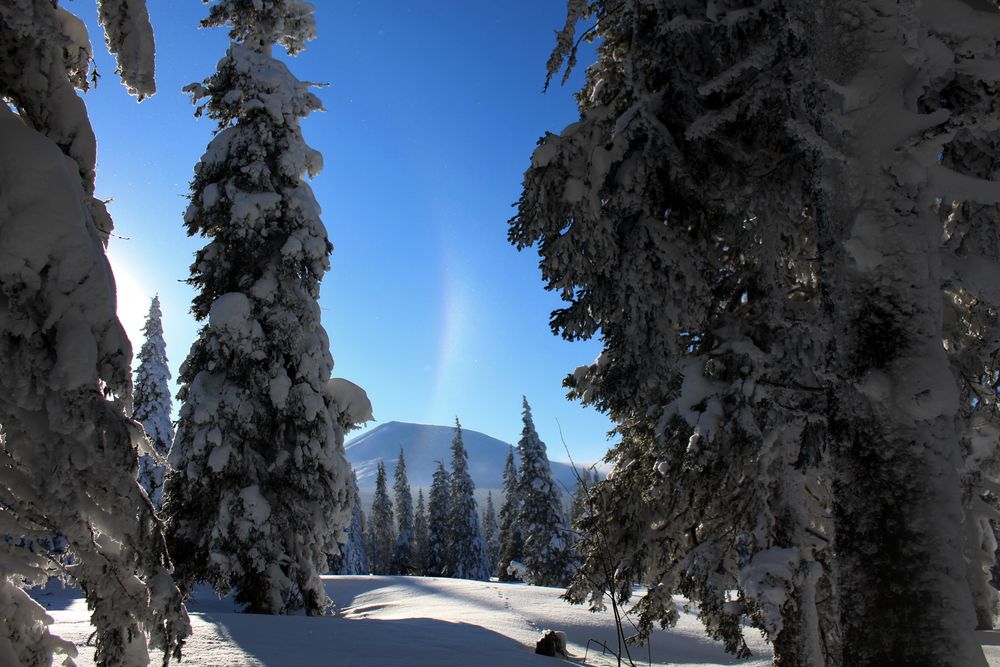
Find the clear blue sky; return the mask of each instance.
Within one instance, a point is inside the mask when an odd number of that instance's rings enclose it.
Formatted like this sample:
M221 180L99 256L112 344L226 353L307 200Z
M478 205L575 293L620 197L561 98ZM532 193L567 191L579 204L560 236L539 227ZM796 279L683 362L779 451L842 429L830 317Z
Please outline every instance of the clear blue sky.
M288 64L300 79L331 84L317 91L328 109L304 122L305 140L324 155L326 168L312 184L335 250L322 289L321 307L336 363L334 375L354 381L368 390L377 420L451 424L457 414L465 426L514 443L519 438L521 394L530 400L539 432L554 459L565 460L557 420L574 459L591 462L607 452L610 424L604 416L566 400L561 380L578 365L592 362L599 351L598 342L568 343L549 333L549 313L560 301L543 289L534 250L519 253L506 243L507 223L535 142L546 131L558 131L578 118L572 94L582 81L582 66L568 85L542 93L546 61L564 17L564 0L538 0L491 3L466 0L366 0L362 2L317 1L318 39ZM174 376L199 328L188 313L193 291L184 283L193 254L204 240L185 236L181 222L193 168L211 137L213 122L196 118L182 86L209 75L228 44L224 30L196 28L206 6L192 0L148 0L157 41L157 96L137 105L121 88L96 26L94 2L78 1L64 4L88 21L101 79L98 88L85 96L99 141L98 196L110 198L117 234L110 251L119 285L120 313L137 352L143 318L153 293L161 295L168 352Z

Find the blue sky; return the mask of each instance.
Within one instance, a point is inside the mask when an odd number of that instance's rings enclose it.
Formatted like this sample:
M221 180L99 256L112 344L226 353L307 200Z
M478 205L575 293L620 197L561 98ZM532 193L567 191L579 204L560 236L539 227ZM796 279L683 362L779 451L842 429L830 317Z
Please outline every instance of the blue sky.
M315 1L319 37L289 65L300 79L330 84L317 92L328 109L304 122L305 140L324 155L325 169L312 183L335 249L322 289L321 306L336 363L334 375L355 381L368 391L378 420L450 424L457 414L465 426L515 443L520 433L520 397L528 395L539 431L553 459L565 459L557 422L575 460L594 461L605 454L610 424L603 415L565 400L561 379L575 367L592 361L600 350L597 342L568 343L549 333L549 313L560 301L543 290L534 250L519 253L506 243L507 223L535 142L546 131L556 132L578 118L572 94L582 81L582 67L567 85L542 93L546 61L564 17L564 0L542 0L490 3L452 0L339 2ZM99 141L98 196L110 198L117 234L110 251L119 285L120 314L138 351L143 317L154 292L161 295L168 352L174 376L199 328L188 313L193 291L184 283L192 256L204 240L185 236L181 221L193 168L211 137L212 121L196 118L183 86L209 75L228 44L224 29L198 30L205 6L193 0L148 0L157 41L157 95L138 105L120 87L96 26L93 2L68 2L66 8L83 14L91 29L101 84L85 97Z

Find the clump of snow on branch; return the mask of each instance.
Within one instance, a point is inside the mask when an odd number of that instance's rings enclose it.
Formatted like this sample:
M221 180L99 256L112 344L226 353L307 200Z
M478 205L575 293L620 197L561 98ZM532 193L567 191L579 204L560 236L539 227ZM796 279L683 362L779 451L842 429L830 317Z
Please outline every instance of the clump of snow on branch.
M76 650L48 634L49 617L20 590L59 574L82 588L95 630L97 658L103 664L146 664L147 645L163 650L165 661L177 656L190 628L180 595L171 578L162 525L136 479L137 449L146 446L141 426L125 417L132 409L131 348L116 314L114 279L104 250L112 224L102 203L93 198L96 144L83 101L74 88L86 89L89 42L81 21L45 0L28 0L0 5L0 45L6 55L0 66L0 93L16 111L0 104L0 426L0 535L0 615L6 620L0 636L2 663L48 664L56 651L72 657ZM61 555L48 549L57 542L67 547Z

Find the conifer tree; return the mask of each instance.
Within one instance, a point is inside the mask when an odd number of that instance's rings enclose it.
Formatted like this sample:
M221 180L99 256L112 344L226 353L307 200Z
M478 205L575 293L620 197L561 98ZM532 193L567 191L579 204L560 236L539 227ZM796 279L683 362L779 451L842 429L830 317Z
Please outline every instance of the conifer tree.
M393 504L388 492L387 483L387 477L383 463L380 459L377 470L376 485L369 523L370 539L369 537L370 550L368 554L370 567L373 574L396 574L393 557L396 540L396 529Z
M565 520L560 498L560 494L553 481L544 443L540 440L535 429L529 403L523 398L523 423L522 436L518 443L521 463L518 480L517 489L520 505L517 523L523 535L523 562L527 568L529 583L545 586L561 586L566 584L574 571L576 558L572 549L572 538Z
M574 26L581 17L594 19L599 54L579 95L580 122L540 141L509 236L520 248L538 242L544 280L570 303L553 313L552 328L571 340L600 333L605 349L596 361L566 379L574 396L609 413L622 440L610 454L616 473L593 487L594 513L583 524L614 562L590 552L570 594L577 602L611 593L627 600L632 580L644 580L659 592L639 602L639 629L676 620L673 591L697 600L709 633L744 654L743 619L769 634L778 664L984 664L970 631L974 623L961 548L988 536L981 520L964 540L958 477L962 437L975 440L962 412L962 391L992 373L993 361L969 341L988 331L995 300L975 277L996 272L996 252L970 240L991 227L993 142L980 122L996 93L977 76L997 59L995 3L907 0L794 1L748 6L714 1L643 3L573 0L549 67L550 75L575 58Z
M368 570L365 543L363 515L356 473L352 469L351 482L352 518L346 536L346 541L338 545L339 553L328 558L329 569L333 574L352 575L368 574Z
M593 486L594 515L585 520L584 564L570 591L571 600L601 606L609 593L621 601L630 599L632 581L644 580L659 592L636 603L640 633L677 621L671 595L677 591L698 602L707 631L738 655L748 655L742 624L748 620L768 634L780 659L792 664L822 664L837 651L830 515L832 477L825 448L829 412L820 384L831 336L819 260L830 240L818 231L816 166L829 159L816 135L820 81L808 59L811 42L798 28L814 20L809 2L774 3L746 13L729 4L668 2L655 5L572 2L549 67L550 76L574 58L576 21L584 16L597 20L598 57L578 98L582 121L542 140L533 157L509 238L519 247L538 242L545 282L570 303L553 313L552 328L571 340L601 334L605 350L592 365L579 368L566 381L574 396L609 413L622 440L609 454L616 473Z
M499 556L500 546L499 541L497 519L491 491L489 491L487 497L487 501L483 516L483 533L486 550L488 571L492 573L495 572L499 562Z
M414 517L413 562L413 573L422 576L427 574L427 561L429 533L428 528L428 516L424 499L423 488L418 489L418 498Z
M151 455L145 454L140 457L138 479L156 508L160 508L162 504L162 491L165 473L164 463L173 439L173 427L171 422L172 402L168 384L171 376L167 362L165 342L163 338L162 316L158 294L152 300L143 331L145 339L138 356L140 363L136 371L135 392L133 418L141 424L155 452L162 460L158 461Z
M468 459L462 438L461 425L456 417L455 435L452 442L452 457L449 495L447 569L448 576L462 579L489 580L486 553L474 493L475 487L468 470Z
M513 446L509 450L503 476L504 488L504 497L499 516L499 538L500 544L499 561L496 571L499 581L513 581L517 578L508 570L512 561L520 561L522 557L523 545L523 539L518 519L520 511L520 500L517 488L518 482L518 470L515 460Z
M343 451L344 432L371 415L365 392L347 382L330 378L333 363L317 300L331 247L315 199L303 176L317 174L322 165L321 156L303 142L300 119L321 108L320 100L271 53L275 44L295 56L316 33L312 5L300 0L221 0L211 6L203 27L228 27L232 42L211 77L186 89L220 128L195 169L190 203L184 218L188 234L202 234L209 242L196 255L189 283L198 289L191 311L203 326L180 372L180 412L164 506L172 552L184 558L176 565L185 587L199 579L209 581L221 594L236 589L236 598L249 612L277 614L302 607L309 614L321 614L329 602L318 574L350 523L350 468Z
M394 488L396 523L396 540L393 556L393 571L397 574L407 575L413 573L414 567L414 554L413 543L414 521L412 498L410 486L407 476L403 450L400 446L400 451L394 475Z
M434 577L447 576L449 563L448 556L449 543L450 497L451 479L442 462L438 461L438 465L433 475L429 496L428 515L428 532L426 556L426 575Z
M84 21L50 0L0 3L0 168L0 422L0 620L0 663L44 666L77 654L74 645L50 634L51 617L23 589L64 574L81 587L91 613L98 664L116 666L146 661L148 645L176 658L190 629L180 593L170 578L171 563L164 546L163 527L136 478L139 451L149 451L140 427L126 416L132 412L132 348L117 317L114 279L105 251L113 225L103 202L94 196L97 146L81 92L87 90L91 47ZM115 54L124 84L139 98L153 93L152 32L143 0L127 3L101 2L108 47ZM20 545L40 542L61 534L73 557L72 567Z
M371 574L371 562L370 555L372 552L370 528L370 523L368 514L362 509L361 516L361 526L362 544L366 555L366 559L365 563L366 567L365 574Z

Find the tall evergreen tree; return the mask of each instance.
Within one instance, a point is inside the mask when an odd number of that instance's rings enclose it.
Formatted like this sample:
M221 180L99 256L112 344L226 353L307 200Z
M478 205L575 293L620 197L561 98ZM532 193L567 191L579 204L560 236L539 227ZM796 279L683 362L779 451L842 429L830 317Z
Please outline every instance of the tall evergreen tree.
M370 523L368 514L362 509L361 514L361 527L362 543L366 556L365 567L366 565L365 573L371 574L371 562L369 554L372 552L370 531L369 529Z
M483 533L486 550L488 571L493 574L496 570L499 562L499 557L500 547L496 514L492 497L492 492L488 491L486 507L483 514Z
M396 532L397 536L393 556L393 569L395 573L404 575L414 573L414 550L413 546L414 520L412 498L410 486L407 476L403 450L400 446L400 451L394 474L394 489L396 520Z
M426 575L434 577L446 576L448 572L449 527L450 515L450 489L451 485L450 476L442 462L438 461L438 465L433 475L429 496L428 515L428 532L426 558Z
M173 427L171 421L172 403L168 384L171 376L167 362L165 342L163 338L162 316L158 294L152 300L143 331L145 339L138 356L140 363L136 371L135 394L133 418L141 424L156 454L164 461L169 451L173 438ZM163 462L148 454L140 456L138 480L158 510L162 504L162 492L165 473Z
M747 655L742 622L747 619L770 636L778 660L793 664L823 664L838 652L829 511L832 478L825 448L829 412L822 384L831 332L819 259L831 241L818 231L816 166L828 158L816 133L821 82L808 58L811 41L798 27L813 25L813 6L806 2L770 3L745 13L732 4L668 2L653 5L573 2L549 66L550 75L574 55L576 21L585 15L597 20L598 57L578 98L582 121L542 140L534 155L509 238L520 247L539 242L544 279L570 303L553 314L552 327L571 340L601 333L605 348L594 364L576 370L566 381L574 396L607 412L616 423L621 442L610 452L616 474L594 486L595 515L586 520L585 561L569 595L600 607L608 592L625 601L635 580L643 580L661 592L636 603L640 631L677 621L672 592L698 600L706 630L738 655Z
M418 497L414 519L413 558L413 573L422 576L427 574L427 558L429 543L428 519L422 487L418 492Z
M333 364L317 301L331 246L315 200L303 177L319 172L322 157L303 142L300 119L321 108L320 100L271 53L275 44L295 56L316 33L312 5L300 0L221 0L211 6L203 27L228 27L232 42L212 77L187 88L196 102L206 100L197 112L217 121L219 129L195 170L190 204L184 218L188 233L205 235L209 243L197 253L189 282L198 289L191 308L196 319L204 324L181 370L179 399L183 401L171 454L164 509L172 552L181 556L177 572L188 588L198 579L208 580L221 594L236 588L236 600L253 613L280 613L303 607L308 614L321 614L329 602L318 574L350 522L350 468L343 451L344 432L371 412L363 391L343 381L329 379Z
M518 483L518 471L514 455L513 446L509 450L503 475L504 489L504 497L499 516L499 538L500 544L499 561L497 566L496 573L500 581L512 581L517 578L509 572L509 567L512 561L521 561L523 549L523 539L518 519L520 511L520 499L517 487Z
M369 572L365 547L364 524L356 473L352 469L351 485L352 518L346 534L346 542L339 544L339 554L328 557L328 567L333 574L351 575L367 574Z
M553 481L544 443L540 439L535 429L529 404L524 397L522 406L523 426L521 438L518 443L521 464L518 480L517 489L520 505L517 521L523 536L523 561L526 566L530 583L546 586L561 586L567 583L575 570L576 558L572 548L573 540L565 520L560 493Z
M0 559L0 660L6 664L45 665L77 653L73 646L48 632L52 619L23 589L60 573L81 586L91 613L98 663L115 666L145 661L148 645L175 657L190 630L179 592L170 578L171 562L164 547L163 527L135 478L138 462L136 448L145 445L140 427L125 416L132 412L131 346L117 317L114 278L105 251L113 225L103 202L95 196L97 144L80 90L87 90L92 48L83 21L51 0L0 3L0 162L0 426ZM108 45L127 88L138 97L153 94L152 31L143 0L128 3L100 2ZM70 569L20 544L38 543L56 533L64 537L74 560Z
M383 462L379 460L376 479L376 487L369 522L369 539L370 549L368 553L370 569L373 574L387 575L397 573L394 567L394 548L396 541L396 530L393 504L388 492L387 483L387 477Z
M985 36L998 22L994 3L938 2L876 0L764 3L747 12L743 3L692 2L630 3L573 0L549 70L574 60L574 26L582 16L594 17L599 56L578 98L582 121L543 139L534 155L510 238L521 247L539 242L544 280L570 303L553 314L553 328L572 340L600 332L606 349L596 362L566 379L575 396L610 413L622 441L611 453L616 473L594 487L595 515L583 521L613 562L592 551L570 594L577 601L612 591L624 599L631 581L641 578L661 592L639 603L640 628L673 621L672 591L697 599L709 632L743 653L741 618L747 618L772 638L777 664L980 664L964 564L959 483L962 374L977 380L994 367L989 356L968 345L995 301L975 276L996 273L996 253L974 251L977 229L989 229L995 195L987 192L993 142L980 123L996 94L977 77L997 56L996 41ZM977 522L972 538L986 536L985 523Z
M455 434L451 445L452 453L451 472L449 493L447 574L455 578L481 580L489 580L485 547L479 521L477 505L474 496L475 487L468 470L468 459L462 438L461 425L456 417Z

